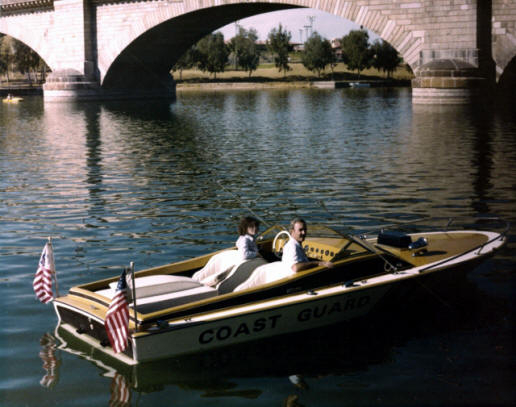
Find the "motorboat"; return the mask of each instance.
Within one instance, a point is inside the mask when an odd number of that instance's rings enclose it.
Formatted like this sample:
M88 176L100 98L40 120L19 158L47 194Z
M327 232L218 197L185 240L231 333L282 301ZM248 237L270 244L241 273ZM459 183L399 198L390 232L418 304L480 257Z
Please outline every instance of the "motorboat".
M106 315L117 288L118 276L72 287L66 295L55 298L53 304L58 317L58 326L80 340L125 364L131 365L200 352L322 327L341 322L364 318L378 309L405 298L419 286L450 294L455 284L469 271L505 245L508 226L485 230L477 225L452 229L450 222L437 228L408 222L403 225L386 225L379 230L356 234L343 233L336 228L309 225L309 232L303 246L308 258L333 262L333 267L318 266L295 273L281 262L281 249L291 236L282 225L271 226L256 238L261 256L247 261L240 260L236 249L232 247L190 259L134 272L129 297L129 342L125 351L116 353L110 348L105 326Z

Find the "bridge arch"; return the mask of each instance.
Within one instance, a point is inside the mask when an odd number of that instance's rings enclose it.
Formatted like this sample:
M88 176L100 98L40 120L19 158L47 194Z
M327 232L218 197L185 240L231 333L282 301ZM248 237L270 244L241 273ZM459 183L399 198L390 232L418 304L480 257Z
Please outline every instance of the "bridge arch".
M192 45L205 35L234 21L262 13L292 8L314 8L340 17L358 24L372 31L397 49L414 72L419 62L419 56L424 38L423 32L415 32L387 17L379 10L360 5L356 0L342 1L294 0L279 2L275 0L266 0L259 3L243 3L238 0L227 0L222 6L218 0L209 0L202 3L192 0L186 2L169 4L146 11L136 11L129 20L134 19L134 23L127 25L130 4L123 4L124 12L117 17L109 9L109 16L112 26L127 24L125 36L114 41L112 36L107 33L98 35L97 46L100 51L98 58L98 69L102 86L109 88L160 85L167 81L166 76L177 59ZM103 14L101 6L97 10L97 24L102 24Z
M27 26L48 26L52 23L51 14L37 14L30 14L8 16L0 20L0 32L13 38L21 42L36 52L45 62L51 68L56 66L56 58L59 59L59 57L53 49L52 43L48 39L48 29L41 31L36 30L37 36L33 30L28 30Z
M499 19L495 16L492 20L493 31L492 36L492 47L493 45L492 53L493 59L496 65L496 78L498 82L516 56L516 34L507 29L505 21Z
M516 89L516 57L515 55L509 63L508 63L503 72L498 79L498 86L499 94L512 98L514 97L514 89Z
M203 37L217 29L239 19L262 13L292 8L292 6L272 3L242 3L238 5L227 5L212 7L206 7L195 10L175 10L173 6L168 7L166 13L162 10L149 12L140 17L143 24L131 25L123 41L114 42L101 36L98 40L102 53L98 60L98 67L102 86L109 88L160 86L170 80L170 71L172 67L185 51Z

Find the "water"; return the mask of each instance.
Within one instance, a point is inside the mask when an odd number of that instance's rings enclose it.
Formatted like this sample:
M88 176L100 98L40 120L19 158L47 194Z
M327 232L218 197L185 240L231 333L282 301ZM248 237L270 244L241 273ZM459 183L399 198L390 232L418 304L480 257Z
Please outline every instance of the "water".
M410 89L349 89L337 90L299 90L180 94L176 103L151 102L129 103L44 104L40 98L26 98L20 105L0 105L0 388L1 406L157 405L244 406L439 405L509 404L516 401L513 302L516 262L514 229L509 234L509 247L470 273L462 293L448 302L430 296L415 309L405 307L401 298L398 312L368 323L355 332L340 326L195 357L174 360L137 370L107 365L89 348L62 337L75 354L60 349L53 308L36 302L31 284L46 237L53 237L60 292L82 282L111 277L132 260L138 269L184 259L232 244L236 239L236 223L248 207L271 223L286 223L296 214L312 222L343 226L356 231L375 225L423 216L498 216L516 222L516 123L510 112L480 108L412 106ZM124 393L130 400L122 403Z

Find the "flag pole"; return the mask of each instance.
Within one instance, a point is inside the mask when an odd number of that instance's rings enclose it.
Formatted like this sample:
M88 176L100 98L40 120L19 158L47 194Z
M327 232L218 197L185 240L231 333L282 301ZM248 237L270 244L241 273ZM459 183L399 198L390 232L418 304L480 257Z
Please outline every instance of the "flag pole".
M52 263L54 267L54 271L53 269L52 272L54 278L56 290L56 298L60 296L59 293L57 275L57 273L55 269L55 262L53 253L52 240L50 236L48 238L48 243L50 247L52 255Z
M131 277L132 283L132 289L133 305L135 324L135 330L137 333L138 329L138 321L137 317L136 300L136 288L135 283L134 266L134 262L130 262Z

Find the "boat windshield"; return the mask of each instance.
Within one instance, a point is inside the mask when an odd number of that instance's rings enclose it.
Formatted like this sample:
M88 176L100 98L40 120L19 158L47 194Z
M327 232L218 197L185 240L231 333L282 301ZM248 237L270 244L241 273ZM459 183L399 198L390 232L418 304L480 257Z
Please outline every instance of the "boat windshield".
M335 260L352 256L365 254L373 251L359 240L350 235L346 235L324 225L313 224L308 226L307 237L303 247L311 257L316 258L323 256L322 253L326 253L325 256L329 256L327 260ZM256 238L259 241L273 240L280 232L287 233L288 228L281 225L274 225L265 231Z
M307 235L311 238L338 238L340 239L346 237L345 235L334 230L326 226L314 224L315 225L308 225L308 231ZM257 240L260 241L272 239L280 232L284 231L288 232L288 227L280 225L274 225L258 235Z

